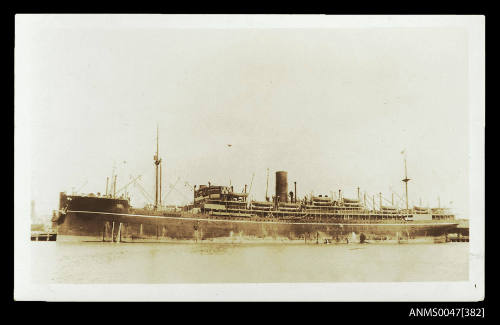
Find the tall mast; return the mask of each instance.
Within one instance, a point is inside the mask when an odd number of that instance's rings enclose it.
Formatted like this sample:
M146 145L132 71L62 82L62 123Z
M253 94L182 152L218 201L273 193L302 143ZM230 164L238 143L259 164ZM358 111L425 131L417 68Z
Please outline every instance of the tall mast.
M269 174L269 168L267 168L267 174L266 189L266 193L265 198L266 196L266 201L269 201L268 194L268 190Z
M160 208L162 205L162 163L160 163L159 168L159 202Z
M158 124L157 127L157 138L156 136L157 148L156 153L154 157L155 171L155 200L154 209L157 210L158 208L159 198L158 200L159 194L159 183L159 175L158 171L161 160L159 157L159 137Z
M110 188L109 193L111 197L114 197L114 190L115 192L114 185L115 187L114 182L115 184L114 180L116 180L116 174L115 176L116 166L116 162L114 162L113 165L111 181L112 182L114 183L110 184Z
M251 201L251 197L250 197L252 189L254 177L255 175L255 173L252 173L252 177L250 185L248 194L247 199L247 203L248 201L247 207L251 208L250 207Z
M404 159L405 173L405 178L402 180L405 184L405 188L406 202L406 206L407 214L409 210L408 203L408 183L410 180L407 176L407 171L406 156Z

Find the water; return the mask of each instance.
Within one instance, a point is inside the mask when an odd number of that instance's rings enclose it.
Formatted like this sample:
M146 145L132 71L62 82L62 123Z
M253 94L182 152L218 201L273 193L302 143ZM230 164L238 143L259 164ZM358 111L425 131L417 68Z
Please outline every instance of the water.
M318 245L246 244L225 244L205 243L201 244L97 243L31 242L32 277L35 282L41 283L92 284L115 283L203 283L244 282L345 282L452 281L463 281L468 279L469 243L423 244L380 244Z

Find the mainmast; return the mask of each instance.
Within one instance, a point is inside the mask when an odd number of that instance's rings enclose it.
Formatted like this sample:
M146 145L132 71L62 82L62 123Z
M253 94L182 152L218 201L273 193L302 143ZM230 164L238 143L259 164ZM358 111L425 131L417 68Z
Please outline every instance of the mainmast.
M405 178L402 180L405 184L405 188L406 202L406 206L407 214L409 210L408 201L408 182L411 180L407 177L407 173L406 156L404 159L405 173Z
M161 202L161 198L159 201L159 193L161 193L161 189L159 183L159 166L161 162L161 158L159 158L159 137L158 124L157 126L157 136L156 140L157 144L157 148L156 153L154 157L155 171L155 200L154 209L157 210L159 205L158 203Z
M162 163L160 163L159 168L159 205L161 208L162 204Z
M267 168L267 174L266 189L266 196L265 194L266 201L269 201L268 192L269 175L269 168Z

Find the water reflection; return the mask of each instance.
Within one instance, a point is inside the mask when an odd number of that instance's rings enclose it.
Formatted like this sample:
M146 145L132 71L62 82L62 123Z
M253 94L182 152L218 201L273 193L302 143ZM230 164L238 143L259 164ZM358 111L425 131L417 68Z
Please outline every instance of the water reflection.
M192 253L204 255L218 255L232 253L232 251L239 245L237 244L226 243L216 244L204 243L202 244L193 244L191 247L190 252Z
M167 283L302 282L344 282L423 281L462 281L468 279L469 251L469 243L382 245L365 245L357 244L335 245L307 245L216 243L189 243L162 244L144 243L78 243L32 242L31 248L32 274L35 282L50 283Z

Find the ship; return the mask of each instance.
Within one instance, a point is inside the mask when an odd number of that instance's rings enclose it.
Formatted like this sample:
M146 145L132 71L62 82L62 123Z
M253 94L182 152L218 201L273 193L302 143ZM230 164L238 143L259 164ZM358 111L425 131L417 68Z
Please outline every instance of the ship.
M59 192L59 208L52 221L57 228L57 241L126 242L268 242L291 243L353 243L426 241L443 242L442 238L457 231L458 222L448 208L408 207L408 178L405 158L405 174L403 179L406 195L405 206L401 208L394 205L394 193L390 205L384 205L381 193L376 207L374 195L370 207L365 196L361 198L359 186L357 198L344 197L341 190L330 195L307 195L300 199L297 193L297 182L293 182L294 190L289 192L288 173L284 171L275 171L275 194L268 197L269 170L267 170L266 196L263 201L251 200L246 185L241 192L235 191L234 186L215 185L210 183L192 187L192 202L180 207L164 206L161 201L161 172L162 160L159 155L158 134L157 130L156 152L153 161L156 179L154 204L149 204L142 208L133 207L129 196L116 193L116 174L114 180L113 190L108 190L108 177L105 194L82 194Z

